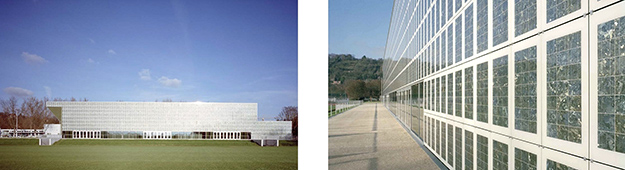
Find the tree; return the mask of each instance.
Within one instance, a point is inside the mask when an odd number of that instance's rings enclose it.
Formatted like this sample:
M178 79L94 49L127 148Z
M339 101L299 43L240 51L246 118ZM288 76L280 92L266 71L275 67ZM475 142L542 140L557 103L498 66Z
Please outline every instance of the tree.
M381 94L380 95L381 85L381 81L378 79L374 80L373 80L366 82L366 86L365 84L367 91L367 97L369 97L369 100L374 99L372 98L378 99Z
M16 129L20 127L16 126L16 122L14 121L18 121L19 117L18 116L20 109L19 111L18 104L18 100L16 97L12 96L7 100L2 100L1 103L3 110L4 113L15 115L15 117L14 118L10 120L10 127Z
M365 82L361 80L352 80L354 81L350 81L347 83L346 92L350 100L358 100L364 97L367 97L366 92Z
M297 139L298 133L298 107L294 106L286 106L288 107L283 107L283 108L279 115L274 118L278 121L292 121L292 134L295 139Z

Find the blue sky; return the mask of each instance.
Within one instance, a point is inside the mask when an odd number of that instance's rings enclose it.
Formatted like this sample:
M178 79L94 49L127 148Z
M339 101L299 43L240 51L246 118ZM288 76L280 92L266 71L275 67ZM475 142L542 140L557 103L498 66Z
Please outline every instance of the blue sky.
M346 54L353 54L359 58L365 55L370 58L382 58L383 56L391 14L393 4L393 0L329 0L329 53Z
M298 106L297 71L297 1L276 0L209 1L36 1L0 1L0 90L0 98L33 96L42 97L80 98L85 97L92 101L152 101L169 98L175 101L235 102L249 102L258 103L259 117L271 120L286 106Z

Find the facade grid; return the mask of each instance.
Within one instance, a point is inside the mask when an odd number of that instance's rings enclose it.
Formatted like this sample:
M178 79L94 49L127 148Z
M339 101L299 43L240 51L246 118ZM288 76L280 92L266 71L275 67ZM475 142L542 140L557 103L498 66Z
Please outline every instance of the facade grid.
M419 137L424 139L426 147L450 169L625 169L625 124L625 44L625 0L564 0L560 1L516 0L395 0L384 56L381 99L385 106Z

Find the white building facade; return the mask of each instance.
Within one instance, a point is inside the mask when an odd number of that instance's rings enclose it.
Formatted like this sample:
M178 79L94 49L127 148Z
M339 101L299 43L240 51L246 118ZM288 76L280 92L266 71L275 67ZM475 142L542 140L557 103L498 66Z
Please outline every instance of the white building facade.
M291 121L257 121L257 103L216 103L194 102L66 102L50 101L45 104L60 121L64 138L94 139L113 138L171 139L213 139L228 140L251 139L291 139Z
M558 1L520 0L395 0L384 57L382 85L382 98L385 105L399 120L423 141L428 149L450 169L625 169L625 88L625 2L616 0L562 0Z

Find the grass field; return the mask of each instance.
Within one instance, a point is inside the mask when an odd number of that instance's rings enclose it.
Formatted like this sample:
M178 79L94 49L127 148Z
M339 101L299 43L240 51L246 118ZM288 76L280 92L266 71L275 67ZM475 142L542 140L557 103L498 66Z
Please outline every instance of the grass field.
M213 141L189 140L62 140L51 146L38 146L37 139L0 139L0 169L297 169L297 146L267 147L261 147L249 141Z

